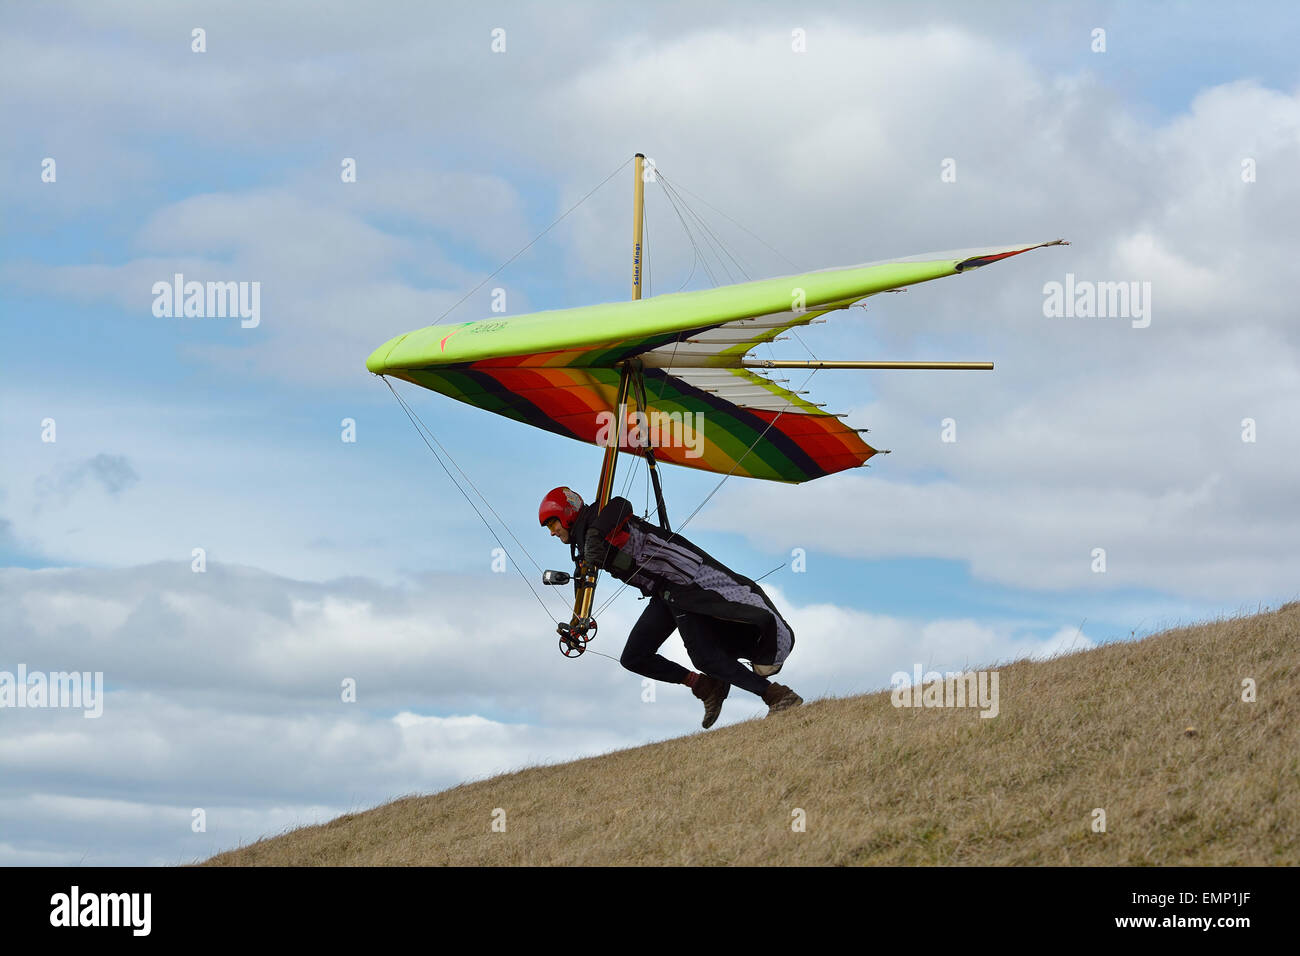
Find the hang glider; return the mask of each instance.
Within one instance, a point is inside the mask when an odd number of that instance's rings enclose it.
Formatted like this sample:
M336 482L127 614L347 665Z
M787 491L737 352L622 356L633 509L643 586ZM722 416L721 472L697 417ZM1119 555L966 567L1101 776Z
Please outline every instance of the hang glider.
M620 450L645 460L661 527L671 532L657 466L661 461L723 474L798 484L865 464L877 452L853 426L761 372L779 369L859 368L991 369L993 363L784 360L750 358L752 349L876 294L965 272L1064 240L935 253L642 299L644 155L635 155L631 301L485 319L448 327L437 324L390 339L371 354L366 366L374 374L399 378L504 417L606 449L593 504L598 514L610 499ZM574 574L575 598L571 621L558 624L562 654L578 657L597 630L592 610L598 572L580 564ZM546 571L543 584L568 584L567 573Z
M431 326L396 337L375 350L366 363L370 372L396 377L512 419L586 443L599 444L609 430L601 414L616 409L622 368L631 363L641 370L647 404L638 408L654 423L704 423L693 447L675 441L655 447L657 460L719 473L786 482L804 482L863 464L877 452L838 416L760 373L762 369L834 367L992 367L986 363L858 363L776 362L748 357L755 347L876 294L964 272L1060 241L1047 242L936 253L644 299L472 321L455 326ZM621 430L620 451L641 454L634 421Z

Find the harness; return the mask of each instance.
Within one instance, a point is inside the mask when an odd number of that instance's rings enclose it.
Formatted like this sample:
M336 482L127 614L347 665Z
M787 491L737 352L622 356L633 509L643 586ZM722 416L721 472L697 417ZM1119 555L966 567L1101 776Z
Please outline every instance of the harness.
M630 537L630 531L626 527L634 516L633 512L629 511L602 539L609 545L616 549L621 550ZM579 528L575 521L574 533L570 538L571 557L576 565L583 560L583 543L585 539L588 524L594 519L596 515L589 515Z
M612 546L621 550L623 545L625 544L630 536L630 531L624 529L633 516L630 510L605 537L604 540Z

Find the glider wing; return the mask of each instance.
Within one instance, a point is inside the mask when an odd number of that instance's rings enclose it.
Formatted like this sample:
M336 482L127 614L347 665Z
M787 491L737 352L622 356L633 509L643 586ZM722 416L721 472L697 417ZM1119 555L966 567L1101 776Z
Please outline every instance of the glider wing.
M394 338L374 351L366 363L370 372L397 377L508 418L587 443L601 444L613 433L611 412L617 399L621 363L638 358L643 365L647 403L642 420L630 415L620 450L638 454L643 440L653 443L657 460L720 473L787 482L803 482L864 464L876 451L841 419L740 363L750 350L787 330L881 292L960 273L1055 242L931 254L644 299L423 328Z

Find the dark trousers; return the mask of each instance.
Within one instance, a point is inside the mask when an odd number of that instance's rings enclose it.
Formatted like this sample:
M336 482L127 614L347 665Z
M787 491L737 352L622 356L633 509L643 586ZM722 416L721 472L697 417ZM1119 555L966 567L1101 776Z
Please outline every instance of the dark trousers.
M752 629L746 626L683 611L659 597L649 598L647 606L629 634L620 662L625 668L643 676L669 683L683 683L688 673L687 669L659 655L658 650L674 630L678 630L691 661L700 672L761 696L771 683L739 663L737 657L748 657L754 644Z

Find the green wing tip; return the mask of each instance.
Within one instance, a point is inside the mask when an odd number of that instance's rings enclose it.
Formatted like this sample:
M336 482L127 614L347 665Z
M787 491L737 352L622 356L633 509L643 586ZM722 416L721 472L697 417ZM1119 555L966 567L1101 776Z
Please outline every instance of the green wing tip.
M366 364L367 369L373 373L384 374L390 370L387 360L389 354L409 333L405 333L392 338L374 350L367 359Z

